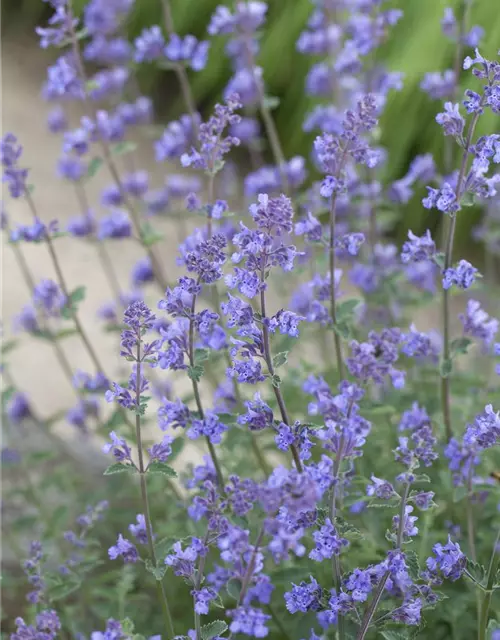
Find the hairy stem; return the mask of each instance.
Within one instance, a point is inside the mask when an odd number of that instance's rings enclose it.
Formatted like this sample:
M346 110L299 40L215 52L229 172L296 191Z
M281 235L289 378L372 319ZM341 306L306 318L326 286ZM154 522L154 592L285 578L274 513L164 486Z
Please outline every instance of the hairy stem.
M374 615L377 609L381 599L385 585L390 575L390 570L388 570L382 578L373 597L372 601L363 618L360 630L357 636L357 640L364 640ZM410 484L406 482L403 496L401 501L399 526L398 529L396 543L396 549L401 549L404 531L405 513L405 509L408 498L410 488Z
M136 408L136 417L135 421L139 468L141 492L146 528L148 546L151 562L153 567L157 568L157 561L155 552L152 526L145 471L141 429L141 416L139 411L140 403L141 373L142 356L141 351L141 338L138 332L137 339L136 364L136 396L135 400ZM163 582L155 578L156 586L163 613L168 638L173 638L175 635L172 618Z
M270 345L269 331L267 325L264 268L261 268L261 275L260 308L262 323L262 331L265 361L270 375L274 378L275 373ZM273 389L280 411L283 422L289 426L292 424L288 415L284 398L282 393L280 387L275 385L273 380ZM300 473L304 470L302 464L297 447L292 443L291 448L292 455L297 469Z
M463 194L464 188L464 180L466 173L469 153L474 133L480 114L481 109L472 116L464 148L456 188L456 202L459 203ZM451 353L450 328L450 295L448 289L443 289L442 304L443 340L443 362L449 362ZM442 410L447 440L450 440L453 435L450 406L450 398L451 394L450 383L450 375L441 376L442 399ZM445 248L444 270L450 268L453 258L454 237L455 237L457 215L454 212L451 216ZM483 107L484 95L479 106Z
M493 593L493 587L500 562L500 531L499 529L493 548L488 568L486 580L486 588L482 594L479 617L478 632L478 640L486 640L486 635L488 623L489 610Z
M335 353L336 357L338 372L340 380L345 379L345 372L340 337L336 331L337 320L336 311L335 271L335 239L336 213L337 193L334 193L331 198L330 205L329 230L329 264L330 286L330 311L332 319L334 332ZM341 165L344 163L341 160Z
M194 321L196 306L196 294L193 294L189 321L188 356L191 368L195 366L194 347ZM216 472L217 482L221 491L224 492L224 480L220 464L213 444L210 440L208 436L205 436L206 443ZM203 420L205 416L200 394L198 382L194 378L191 378L194 396L198 411L201 420Z

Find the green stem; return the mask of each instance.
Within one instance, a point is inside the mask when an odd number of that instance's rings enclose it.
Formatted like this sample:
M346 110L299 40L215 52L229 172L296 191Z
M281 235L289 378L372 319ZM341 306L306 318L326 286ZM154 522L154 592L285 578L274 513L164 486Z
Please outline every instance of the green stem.
M262 331L264 351L264 356L270 375L274 378L275 373L271 351L269 333L266 321L267 317L266 312L266 303L264 281L264 268L261 268L261 275L260 308L262 324ZM292 424L288 415L284 398L280 388L273 383L272 386L280 411L283 422L289 426ZM299 474L303 471L302 463L296 446L292 444L291 449L292 455Z
M493 593L493 587L500 560L500 550L499 546L500 542L500 531L499 529L493 548L488 568L486 583L486 588L482 595L479 617L478 634L478 640L486 640L486 634L488 623L488 618L491 601Z
M385 585L390 575L390 569L384 575L380 581L371 603L365 614L362 621L360 630L357 636L357 640L364 640L365 637L382 596ZM396 543L396 549L401 549L404 531L405 513L405 509L408 498L410 488L410 484L406 482L404 493L401 502L399 518L400 517Z
M142 442L141 425L141 416L139 412L140 400L141 374L141 365L142 361L141 348L141 338L139 332L137 338L136 367L136 417L135 421L138 452L140 483L147 537L148 546L150 557L153 567L157 568L157 561L155 552L152 526L145 470ZM163 612L165 625L167 630L168 638L173 638L175 635L172 618L163 582L155 577L156 587Z
M463 194L464 184L464 180L468 161L468 157L474 133L480 114L480 110L474 114L470 124L468 134L464 146L461 164L456 187L456 202L459 203ZM443 323L443 362L449 362L451 353L450 332L450 297L448 289L443 289L442 303ZM451 391L450 386L450 375L441 376L441 382L442 410L447 440L451 439L453 432L451 419L450 402ZM450 220L445 250L444 270L449 269L452 263L453 255L454 240L456 228L456 213L453 213ZM480 104L482 106L484 99L484 95Z

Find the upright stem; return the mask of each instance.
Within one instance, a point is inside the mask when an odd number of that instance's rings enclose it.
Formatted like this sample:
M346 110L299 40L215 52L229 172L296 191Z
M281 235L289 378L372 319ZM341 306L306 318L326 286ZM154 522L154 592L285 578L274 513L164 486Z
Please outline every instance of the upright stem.
M153 567L157 566L149 503L143 453L141 427L141 416L139 412L140 401L141 373L142 356L141 351L141 338L139 333L137 339L136 362L136 417L135 421L139 468L141 491L146 529L148 546L150 557ZM162 581L155 579L158 594L162 608L167 632L169 638L173 638L175 635L172 618L164 586Z
M344 433L342 433L339 444L339 446L334 463L333 476L334 484L332 488L332 497L330 507L330 519L333 525L334 524L337 508L337 490L339 479L339 473L342 460L345 439L344 437ZM339 556L334 553L332 560L332 569L335 589L339 594L341 586L341 565ZM345 640L345 623L344 618L341 614L338 618L338 622L339 640Z
M57 281L62 291L68 302L70 315L86 349L97 371L103 373L104 370L83 326L75 309L70 305L70 292L68 287L51 238L47 232L44 237L56 274ZM34 218L37 219L38 217L34 202L28 190L25 190L25 196Z
M382 596L385 585L390 575L390 570L388 570L382 578L373 597L371 604L364 616L362 621L360 630L357 636L357 640L364 640L365 637ZM401 503L399 524L396 543L396 548L397 550L401 549L404 531L405 513L405 509L410 489L410 485L408 482L405 486L404 492Z
M188 355L191 368L195 366L194 349L194 319L196 307L196 294L193 294L189 324ZM207 445L216 473L219 490L224 491L224 480L217 454L213 445L208 436L205 437ZM198 382L193 378L191 378L194 396L198 411L201 420L203 420L205 416L199 390Z
M472 494L473 465L471 464L468 474L466 507L467 519L467 530L469 550L470 556L473 562L477 562L477 557L475 541L475 535L474 518L472 500L471 502Z
M174 63L173 68L178 79L185 104L193 123L193 128L196 134L198 129L196 108L188 77L185 67L182 63ZM170 0L161 0L163 10L164 22L166 30L169 36L172 36L175 32L174 22L171 9Z
M266 103L261 78L259 78L256 72L256 66L255 57L252 48L252 43L245 37L245 46L249 65L257 88L259 103L259 108L271 149L275 163L278 169L281 178L284 191L288 193L290 187L285 168L285 159L274 120Z
M144 235L142 229L139 215L132 204L122 184L117 166L113 159L109 145L105 140L99 137L99 142L104 160L119 191L122 200L131 217L134 228L142 245L143 245L151 262L153 272L157 283L163 294L168 286L168 281L163 272L163 269L154 252L152 246L144 245ZM68 21L70 25L70 32L72 49L80 78L86 87L88 81L80 52L78 39L73 22L73 14L71 4L71 0L69 0L68 7ZM86 92L84 98L85 105L88 110L90 115L95 118L96 111Z
M482 595L482 599L479 616L478 635L478 640L486 640L486 635L488 623L488 618L491 601L493 593L493 587L500 562L500 531L499 529L493 548L488 568L486 588Z
M266 310L265 287L261 285L260 300L262 324L262 330L264 353L265 361L270 375L274 378L275 372L271 353L269 333L266 321L267 317ZM291 424L286 407L285 401L280 388L273 383L273 389L281 414L282 420L285 424L290 426ZM302 463L296 446L292 444L291 449L292 455L298 471L300 474L303 470ZM261 269L261 284L264 285L264 268Z
M464 182L467 166L469 153L474 133L480 114L480 110L474 114L470 124L468 134L465 143L456 188L456 202L459 203L463 194ZM443 323L443 358L444 362L450 361L450 297L448 289L443 289L442 303ZM450 377L448 375L441 378L442 398L442 409L447 441L453 436L453 432L451 420L450 401ZM445 270L451 267L453 256L453 250L457 216L455 212L451 216L446 242L444 266ZM479 106L483 107L484 95Z
M329 264L330 286L330 309L333 325L333 331L338 372L340 380L345 379L345 371L342 353L342 348L339 335L336 330L337 321L336 310L335 270L335 239L336 213L337 193L335 192L331 198L330 207L329 230Z

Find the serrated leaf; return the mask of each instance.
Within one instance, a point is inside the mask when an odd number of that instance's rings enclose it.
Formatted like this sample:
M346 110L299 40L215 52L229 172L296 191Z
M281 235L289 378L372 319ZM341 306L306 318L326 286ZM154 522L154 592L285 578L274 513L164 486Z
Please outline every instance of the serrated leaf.
M287 363L288 359L288 351L284 351L277 354L273 357L273 366L276 368L280 368L278 367L282 366Z
M208 360L210 353L208 349L200 348L196 348L198 349L195 349L194 359L196 364L203 362L207 360Z
M466 354L470 345L472 344L472 340L463 336L452 341L450 346L452 357L459 354Z
M273 387L278 388L279 388L281 384L281 380L280 376L276 375L271 376L271 380Z
M418 556L416 552L412 550L407 550L409 551L405 551L406 561L409 570L409 574L415 583L418 579L420 574L420 568L419 563Z
M201 627L201 634L202 640L210 640L215 637L222 635L228 628L228 626L226 622L219 620L217 620Z
M467 570L476 581L482 584L485 579L486 575L486 568L482 565L467 558L467 564L466 566Z
M460 201L461 205L465 207L470 207L475 205L476 204L476 200L475 195L471 193L467 190L463 195Z
M394 509L399 505L401 500L399 496L395 496L387 500L374 499L369 501L367 504L367 508L389 508Z
M136 467L130 464L125 464L120 462L109 466L104 472L104 475L111 475L119 473L137 473Z
M349 319L352 317L355 311L362 301L359 299L349 299L339 304L336 308L336 314L337 322L340 323Z
M441 362L440 367L440 375L444 378L448 377L451 374L453 365L451 359L446 359Z
M147 468L146 473L154 473L152 474L158 473L167 476L171 478L176 478L177 474L174 469L167 464L163 462L157 461L151 461Z
M157 581L161 581L166 573L168 567L163 564L157 566L153 565L152 561L148 558L145 562L145 567L147 571L153 574Z
M126 617L128 618L121 620L122 631L124 635L125 634L129 635L133 633L135 626L133 622L130 618Z
M414 483L430 483L431 481L430 477L426 474L416 474L415 476Z
M190 365L187 369L188 377L195 382L199 382L204 373L204 367L201 365L197 364L191 367Z

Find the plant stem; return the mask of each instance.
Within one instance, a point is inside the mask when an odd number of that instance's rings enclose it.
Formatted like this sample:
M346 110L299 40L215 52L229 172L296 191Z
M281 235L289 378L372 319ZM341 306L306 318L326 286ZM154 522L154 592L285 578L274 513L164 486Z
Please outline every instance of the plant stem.
M499 529L493 548L488 568L486 582L486 589L482 595L482 599L480 609L478 631L478 640L486 640L486 635L488 623L488 617L493 591L493 587L500 560L500 550L499 546L500 542L500 531Z
M136 367L136 417L135 421L139 468L141 490L149 552L153 567L157 568L157 563L155 551L147 487L142 444L141 423L141 416L139 412L140 402L141 374L142 355L141 354L141 338L139 332L137 338ZM158 580L155 575L156 586L163 612L165 625L167 630L168 637L172 639L175 635L172 618L163 582L162 580Z
M196 108L187 73L183 63L174 63L173 66L174 71L178 79L185 104L189 114L191 117L195 134L197 134L198 127L196 113ZM165 27L169 36L172 36L175 32L175 28L171 9L170 0L161 0Z
M333 480L334 484L332 488L332 495L330 507L330 519L333 526L335 521L337 506L337 490L339 479L339 472L342 459L344 444L344 433L342 433L339 443L339 447L335 459L333 473ZM332 569L335 589L338 594L341 588L341 570L340 557L336 554L334 554L332 560ZM338 615L338 630L339 640L345 640L345 623L343 615Z
M129 213L136 233L151 262L153 272L155 276L155 280L163 294L168 286L168 279L164 276L162 265L158 260L151 246L144 243L144 235L142 229L139 215L133 206L128 195L124 189L121 181L118 169L113 159L109 145L104 139L99 138L98 142L101 148L102 154L106 164L117 187L124 205ZM80 51L78 39L73 22L73 13L71 4L71 0L68 1L68 22L70 26L70 34L73 54L81 80L86 87L88 81ZM95 119L96 111L86 92L84 93L84 103L91 116Z
M194 349L194 321L196 306L196 294L193 294L189 321L188 356L191 368L195 366ZM224 480L219 461L214 447L208 436L205 436L205 438L212 461L216 472L217 482L221 491L224 492ZM205 416L201 399L198 382L193 377L191 380L196 403L200 419L203 420Z
M270 375L274 379L275 372L271 353L269 333L266 321L267 320L266 309L264 267L261 270L260 310L262 322L262 331L265 361ZM272 386L281 414L282 420L286 425L290 426L291 424L286 407L284 398L281 391L280 387L275 386L274 380ZM298 471L300 474L303 470L302 463L296 446L292 443L291 448L292 455Z
M385 585L390 575L390 570L388 570L382 578L373 597L372 601L363 618L360 630L357 636L357 640L364 640L382 596ZM405 517L405 510L410 488L410 484L406 482L403 496L401 502L399 518L399 524L396 543L396 548L398 551L401 547L403 538Z
M70 302L70 292L68 287L51 238L48 233L43 236L48 249L56 274L57 280L62 292L67 299L69 311L72 319L92 362L98 372L104 373L104 369L92 345L75 309L72 306ZM28 190L25 190L25 196L31 211L34 218L38 219L36 208L33 200Z
M264 125L273 156L275 165L276 165L281 179L284 192L288 194L290 186L285 167L286 166L285 159L274 120L267 104L266 104L262 81L256 72L256 64L251 42L246 36L244 42L248 61L257 90L259 103L259 109Z
M472 493L472 487L473 465L471 464L468 474L466 507L467 519L467 530L469 550L470 555L473 562L477 562L477 557L475 541L475 532L474 521L473 506L471 501Z
M468 134L465 143L456 188L456 202L459 203L463 194L464 186L464 180L468 161L468 157L474 133L480 114L481 109L473 115L469 128ZM448 362L450 359L450 298L448 289L443 289L442 303L443 323L443 362ZM442 411L447 440L450 440L453 435L450 406L450 375L441 376ZM450 217L450 221L446 243L445 251L444 270L450 268L453 258L453 250L457 216L454 212ZM484 95L480 103L480 107L482 107L484 99Z
M340 337L336 331L337 320L336 313L335 269L335 236L337 191L331 196L330 206L329 229L329 264L330 286L330 311L332 319L336 358L339 377L341 381L345 378L345 374ZM340 162L339 175L340 175L346 154L345 151Z

